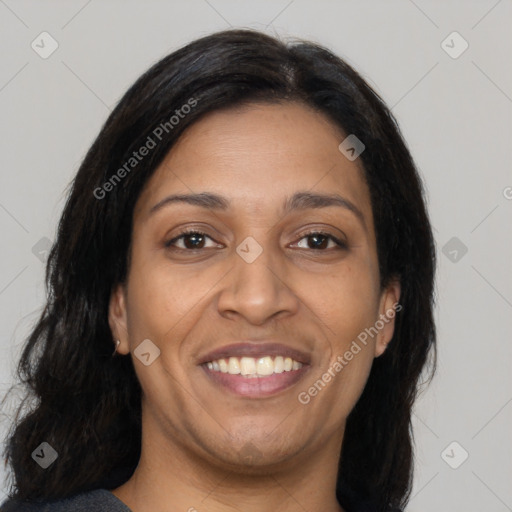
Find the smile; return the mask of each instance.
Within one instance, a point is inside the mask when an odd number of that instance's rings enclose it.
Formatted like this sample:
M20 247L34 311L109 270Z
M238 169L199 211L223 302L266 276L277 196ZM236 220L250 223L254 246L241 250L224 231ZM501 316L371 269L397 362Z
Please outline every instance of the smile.
M284 372L288 372L302 368L303 364L289 357L277 356L266 356L258 358L248 357L230 357L227 359L223 358L205 363L208 369L216 372L227 373L231 375L240 375L249 378L257 378L267 376L274 374L280 374Z
M311 368L311 354L307 351L274 341L252 340L244 341L219 347L206 354L198 356L196 363L203 371L212 385L221 389L223 393L227 391L239 397L250 398L264 398L281 392L289 388L300 380Z
M304 364L289 357L277 356L265 356L256 358L250 357L231 357L210 361L200 365L213 385L240 397L247 398L266 398L277 394L289 388L301 380L310 368L310 364Z

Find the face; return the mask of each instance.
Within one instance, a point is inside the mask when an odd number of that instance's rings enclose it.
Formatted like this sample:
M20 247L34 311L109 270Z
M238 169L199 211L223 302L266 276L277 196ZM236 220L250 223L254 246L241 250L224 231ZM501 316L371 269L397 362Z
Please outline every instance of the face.
M187 129L149 181L135 207L130 266L127 281L112 293L109 320L114 336L122 341L117 352L131 355L143 392L143 431L219 465L253 467L286 463L300 456L340 447L345 421L364 388L373 360L382 353L393 332L392 308L399 298L399 283L381 289L370 196L358 160L351 162L337 148L346 135L322 115L294 102L277 105L258 104L212 113Z

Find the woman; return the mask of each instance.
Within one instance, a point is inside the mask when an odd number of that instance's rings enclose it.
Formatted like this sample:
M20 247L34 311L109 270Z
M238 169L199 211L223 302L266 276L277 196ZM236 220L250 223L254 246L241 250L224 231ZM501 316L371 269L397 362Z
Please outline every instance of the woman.
M39 404L13 426L5 452L14 476L13 491L1 510L220 511L255 510L392 511L406 506L412 480L411 410L429 354L435 357L435 329L433 318L434 244L419 177L393 116L379 97L351 67L323 47L302 41L289 45L254 30L231 30L200 38L161 60L138 79L113 111L86 156L73 183L47 267L48 303L22 354L18 372Z

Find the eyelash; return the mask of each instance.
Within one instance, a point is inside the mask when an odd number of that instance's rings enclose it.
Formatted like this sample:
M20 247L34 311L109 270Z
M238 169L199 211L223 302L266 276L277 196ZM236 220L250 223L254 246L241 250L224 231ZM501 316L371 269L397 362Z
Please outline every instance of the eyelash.
M320 235L332 240L338 247L334 249L347 249L347 244L335 237L331 234L327 232L321 231L309 231L311 232L302 233L299 240L316 235ZM173 249L172 245L177 241L184 238L188 235L199 235L213 240L209 235L201 231L193 229L189 230L185 230L175 237L164 244L166 248ZM194 249L180 248L174 248L175 250L190 252L203 250L203 248ZM320 252L325 252L330 249L306 249L308 250Z

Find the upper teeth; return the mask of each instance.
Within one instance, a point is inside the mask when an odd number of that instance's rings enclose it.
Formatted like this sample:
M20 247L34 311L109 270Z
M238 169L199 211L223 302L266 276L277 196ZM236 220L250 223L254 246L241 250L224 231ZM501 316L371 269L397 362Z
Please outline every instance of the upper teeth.
M245 357L240 358L236 357L231 357L228 359L221 359L212 361L207 363L208 370L219 371L223 373L236 374L240 374L243 376L267 376L276 373L281 373L284 371L299 370L303 364L289 357L276 356L274 359L270 356L260 357L261 358Z

